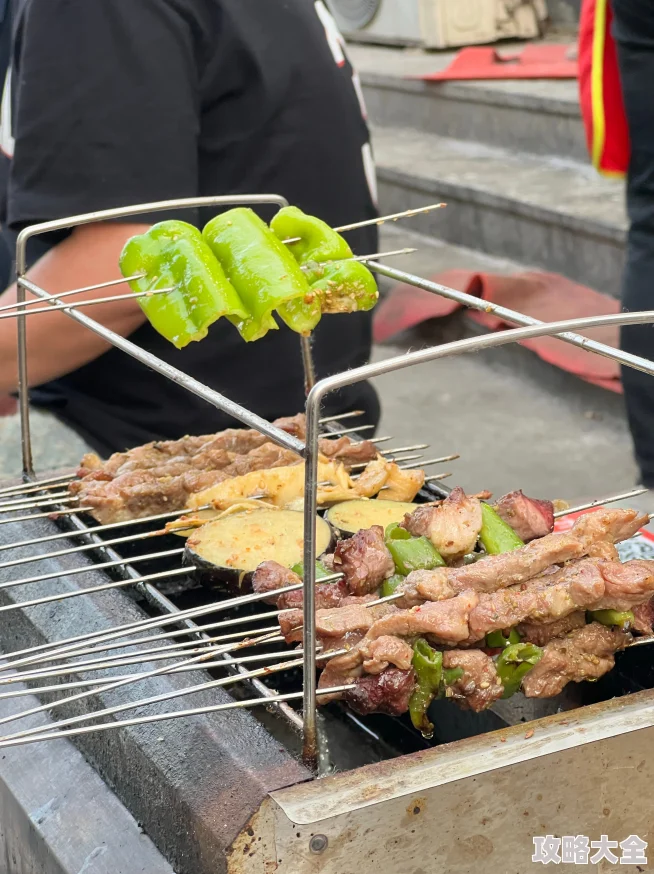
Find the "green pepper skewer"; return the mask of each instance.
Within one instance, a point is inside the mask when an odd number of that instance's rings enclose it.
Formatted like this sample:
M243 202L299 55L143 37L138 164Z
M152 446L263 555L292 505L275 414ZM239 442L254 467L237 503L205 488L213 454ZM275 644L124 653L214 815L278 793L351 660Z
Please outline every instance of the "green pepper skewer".
M316 561L316 571L315 575L316 581L319 581L325 577L333 576L333 571L330 571L321 561ZM300 562L292 566L291 571L304 579L304 563Z
M247 309L247 318L230 318L246 341L254 341L263 337L269 330L278 328L272 312L297 300L303 300L312 295L308 282L292 254L270 229L251 209L235 208L217 216L204 227L203 235ZM303 323L301 306L297 313L296 324L308 331L311 318Z
M374 277L365 265L352 259L353 253L346 241L326 223L316 217L304 214L298 207L289 206L281 209L271 221L271 229L280 240L300 238L287 245L299 264L307 268L306 276L312 291L320 299L321 313L345 313L371 310L376 303L379 295ZM315 306L313 299L309 305ZM285 316L280 308L280 315Z
M618 611L609 609L594 611L589 611L589 616L591 620L609 627L617 627L626 632L633 625L635 618L632 611Z
M505 637L502 631L498 630L491 632L486 635L486 646L490 648L503 648L510 645L520 643L521 637L515 628L511 628L508 637Z
M428 538L424 537L386 540L386 545L394 560L397 573L405 576L415 570L428 570L445 566L444 560Z
M381 597L387 597L394 594L399 586L407 579L401 574L395 574L382 582L381 589Z
M131 237L124 246L119 261L121 271L125 277L141 273L143 277L128 282L133 292L155 291L160 288L174 286L175 290L167 294L138 297L139 305L154 328L179 349L206 336L210 325L222 316L245 319L247 311L233 286L228 280L220 264L196 227L184 222L172 220L157 223L144 234Z
M482 524L479 539L487 554L494 555L505 553L525 545L515 532L497 513L490 505L481 502Z
M433 649L424 639L420 638L415 643L413 648L414 652L412 663L416 676L416 686L409 702L409 711L412 723L424 736L429 737L433 734L433 724L428 720L427 711L432 701L439 695L441 688L443 653Z
M543 655L543 649L533 644L519 643L506 646L496 660L496 668L498 677L504 688L503 699L509 698L518 691L523 679L530 670L539 662Z

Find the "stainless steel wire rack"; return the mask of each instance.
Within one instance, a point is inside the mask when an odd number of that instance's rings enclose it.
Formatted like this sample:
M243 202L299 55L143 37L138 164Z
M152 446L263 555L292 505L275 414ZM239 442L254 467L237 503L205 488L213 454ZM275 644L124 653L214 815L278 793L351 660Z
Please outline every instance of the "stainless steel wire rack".
M44 509L25 519L58 511L68 520L69 529L82 539L81 549L92 549L104 559L97 567L111 569L119 578L106 587L134 586L164 618L142 628L176 625L195 638L200 648L212 639L194 620L199 616L245 601L237 599L195 610L181 611L157 586L158 579L184 572L182 568L158 574L140 574L134 565L139 562L120 555L120 538L107 542L85 520L79 508L65 507L63 494L57 491L63 478L39 481L34 469L30 433L29 390L26 320L30 313L27 292L81 324L127 354L251 428L257 430L278 445L301 455L305 466L304 515L305 529L303 603L304 619L301 655L295 652L291 665L302 667L303 691L280 695L260 680L266 669L251 670L233 658L238 645L212 646L181 665L179 669L195 669L215 658L220 659L235 679L247 679L260 697L256 700L235 702L232 706L250 706L258 702L274 705L302 735L305 761L315 764L317 754L316 691L315 682L317 660L314 588L315 584L318 441L322 429L335 430L333 424L321 418L321 405L326 395L334 390L417 364L548 335L654 376L654 363L579 335L575 331L606 325L654 322L654 311L592 317L546 323L367 258L367 264L375 273L447 298L469 308L489 312L518 327L485 336L465 339L404 354L315 381L309 342L302 340L303 361L308 392L306 404L306 438L303 442L93 320L67 300L70 291L54 295L27 278L26 244L37 235L90 223L173 209L243 205L287 205L287 201L279 195L253 195L249 196L188 198L136 205L75 216L28 227L18 236L16 256L18 297L17 311L19 396L22 443L23 479L29 486L4 489L12 510ZM161 718L156 716L122 721L126 725ZM302 716L287 702L301 699ZM87 645L95 648L99 640L87 635ZM87 289L107 287L125 280L116 280ZM12 664L18 666L26 661L14 658ZM447 492L437 488L429 497ZM78 652L71 642L69 652ZM214 685L228 684L213 680Z

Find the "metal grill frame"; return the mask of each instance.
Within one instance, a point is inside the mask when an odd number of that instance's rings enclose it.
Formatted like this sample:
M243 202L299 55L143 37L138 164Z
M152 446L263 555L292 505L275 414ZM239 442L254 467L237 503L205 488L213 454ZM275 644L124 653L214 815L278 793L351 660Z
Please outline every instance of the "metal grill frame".
M507 322L525 326L480 337L470 338L399 355L381 362L366 365L313 383L309 343L303 342L305 381L310 389L306 403L307 431L305 444L250 411L163 361L85 315L68 308L54 295L27 279L26 247L29 239L35 236L80 225L172 209L273 204L280 207L289 205L284 197L273 195L219 196L177 199L99 211L30 226L19 234L16 247L19 403L23 472L25 481L35 481L30 432L26 321L26 292L29 291L137 360L246 425L265 435L278 445L298 453L305 461L304 517L305 521L304 565L307 570L304 581L303 678L303 719L284 703L278 704L292 724L303 731L304 757L307 764L315 764L317 754L315 674L316 670L315 579L318 440L321 402L331 391L410 366L468 352L474 352L535 337L550 335L654 376L654 362L627 353L570 332L574 330L614 324L654 323L654 311L582 318L545 324L518 312L480 300L466 294L375 262L369 262L370 269L389 278L456 301L466 307L491 312ZM148 599L164 612L174 614L178 609L151 584L137 584ZM73 524L102 548L102 542L79 517L73 516ZM264 697L270 697L273 692L254 680L257 691ZM185 624L194 634L202 631L188 619ZM125 560L125 575L137 575Z

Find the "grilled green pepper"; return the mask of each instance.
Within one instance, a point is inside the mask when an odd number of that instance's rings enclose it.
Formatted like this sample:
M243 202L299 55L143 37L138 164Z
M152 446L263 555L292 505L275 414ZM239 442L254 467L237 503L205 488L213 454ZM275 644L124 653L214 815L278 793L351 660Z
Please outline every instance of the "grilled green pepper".
M441 690L443 653L433 649L424 639L420 638L414 643L412 664L416 675L416 685L409 702L409 711L412 724L426 736L431 736L434 727L427 717L427 711L432 701L439 695Z
M500 554L514 550L524 545L523 541L519 538L512 528L504 521L490 505L481 502L482 516L482 526L480 531L479 538L487 554L492 555Z
M322 313L343 313L369 310L376 304L378 297L377 285L371 273L362 263L353 260L353 253L346 241L326 223L316 217L307 215L296 207L283 207L271 221L271 228L280 240L296 240L287 245L299 264L307 270L306 276L313 292L319 295Z
M316 567L315 579L318 581L326 577L333 576L333 571L330 571L321 561L316 561L315 567ZM291 570L303 579L304 577L304 563L301 562L292 566Z
M408 540L412 538L412 536L408 530L402 527L397 522L392 522L385 528L385 540Z
M210 325L222 316L245 319L247 311L234 288L227 279L221 266L198 230L185 222L171 220L156 224L145 233L131 238L124 246L119 261L121 271L125 277L141 273L143 277L129 282L134 292L152 291L162 288L175 287L170 293L139 297L138 302L153 327L179 349L206 336Z
M247 310L246 316L229 317L245 341L254 341L263 337L269 330L278 328L272 312L297 301L313 297L308 283L296 260L288 249L253 211L247 208L235 208L217 216L204 227L203 236L224 270ZM294 312L291 327L301 333L310 332L314 317L298 306Z
M498 630L491 632L486 635L486 646L490 648L503 648L509 645L520 643L521 638L516 629L510 629L508 637L505 637L502 631Z
M383 581L381 588L381 597L386 597L394 594L399 586L404 583L405 577L400 574L396 574Z
M610 609L591 611L589 613L590 621L595 621L609 627L617 627L626 632L634 623L634 615L632 611L618 611Z
M405 576L415 570L428 570L445 566L445 562L440 554L429 540L424 537L411 537L407 539L386 539L386 545L394 560L397 573Z
M524 643L517 643L505 647L496 659L496 668L498 677L504 688L503 698L508 698L517 692L526 674L539 662L543 655L543 650L534 644Z

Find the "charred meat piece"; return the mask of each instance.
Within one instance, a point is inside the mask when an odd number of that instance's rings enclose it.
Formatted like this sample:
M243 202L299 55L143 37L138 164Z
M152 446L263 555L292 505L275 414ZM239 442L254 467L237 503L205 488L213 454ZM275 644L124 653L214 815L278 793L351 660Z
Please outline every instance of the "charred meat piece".
M362 604L356 603L329 609L321 609L316 611L316 633L321 638L341 638L348 632L357 630L366 631L372 626L374 619L374 613ZM288 643L295 642L302 639L302 633L303 615L301 610L289 610L280 614L279 621L281 632Z
M465 592L452 598L437 602L428 602L408 610L397 610L375 621L366 636L366 640L374 639L385 635L395 635L403 637L426 635L438 642L456 644L469 638L469 618L479 601L479 596L473 592Z
M603 598L592 606L594 610L607 609L622 611L629 611L635 606L649 600L654 592L654 560L632 560L624 563L613 561L598 561L605 584L605 590Z
M584 610L576 611L561 619L546 623L525 622L518 625L517 630L523 641L533 643L538 646L542 647L552 640L566 636L571 631L583 627L586 623L586 616Z
M544 536L552 532L554 524L554 508L551 501L534 499L525 496L521 490L516 490L501 497L493 506L498 514L515 532L525 543Z
M355 464L363 463L367 463L374 460L378 457L378 452L374 444L369 441L355 442L345 435L335 439L322 438L319 442L319 449L321 453L328 458L340 461L348 468Z
M225 468L231 476L240 476L255 470L266 470L298 464L302 461L300 456L289 450L278 446L271 442L267 442L249 452L250 453L233 456L231 461Z
M384 532L382 526L373 526L369 529L363 529L350 538L339 542L334 553L334 570L343 572L347 586L352 594L359 595L371 593L378 589L383 581L393 575L395 568L394 561L384 542Z
M365 640L361 645L361 652L364 658L363 667L367 674L378 674L391 665L406 671L411 667L413 655L413 649L406 641L391 635L384 635L373 640Z
M317 688L324 689L347 685L353 682L353 679L361 676L363 669L359 661L351 668L339 665L339 659L336 658L329 661L325 666L320 675ZM320 706L334 700L338 700L342 699L345 693L341 692L342 693L320 694L317 699Z
M415 686L415 673L413 669L403 670L396 668L389 668L377 675L366 675L354 680L355 688L344 693L344 699L355 712L364 715L375 713L385 713L391 715L400 715L408 711L409 701Z
M541 588L527 587L515 587L480 597L479 604L470 615L471 638L478 640L490 631L508 628L527 620L546 623L562 619L579 609L590 610L610 609L627 610L650 599L654 590L654 561L636 560L623 563L589 558L570 564L544 580L547 584Z
M654 598L642 604L632 607L634 616L633 630L642 635L650 635L654 633Z
M462 676L452 684L446 687L446 697L454 699L462 709L468 709L478 713L486 709L503 696L504 689L498 677L494 662L491 658L480 650L471 650L452 650L443 652L443 667L448 669L459 668L463 670Z
M303 441L306 439L306 418L304 413L299 413L294 416L282 417L274 420L273 424L280 429Z
M605 584L596 559L587 559L569 565L554 577L557 581L540 588L527 587L523 589L519 586L480 596L479 603L470 615L470 636L472 640L481 640L488 632L510 628L528 619L543 622L551 622L564 617L581 608L589 608L604 596Z
M596 680L612 669L615 663L614 653L625 647L630 640L630 635L616 629L610 629L598 623L592 623L570 633L566 638L554 640L545 646L543 657L523 679L522 689L526 697L548 698L558 695L569 682L581 682L587 680Z
M402 524L413 536L427 536L445 559L453 559L474 551L482 524L481 502L475 497L467 496L461 487L456 487L444 501L439 504L421 507L406 515Z
M449 582L447 573L436 573L426 570L415 570L409 574L396 590L396 593L402 592L404 598L395 602L399 607L410 607L419 605L425 600L437 602L453 597L458 593ZM423 594L423 590L428 593L428 598Z
M332 583L317 583L315 586L315 601L316 609L327 609L341 606L348 595L347 587L343 579ZM303 591L301 589L284 593L277 598L277 607L281 610L302 609L303 605Z
M427 572L416 588L420 596L430 600L432 592L439 599L446 581L455 591L474 590L480 592L491 592L527 581L546 571L552 564L559 564L585 556L599 542L612 544L635 534L648 518L633 510L614 509L595 512L579 518L569 532L549 534L511 552L487 557L472 564L457 568L440 568Z
M271 594L264 600L268 603L274 604L281 610L301 610L303 605L303 592L302 588L276 595L279 589L303 583L301 578L291 570L273 561L265 561L258 566L253 575L252 586L253 592L257 594ZM325 609L339 606L348 594L347 588L344 581L340 580L332 583L316 583L315 592L316 608Z

